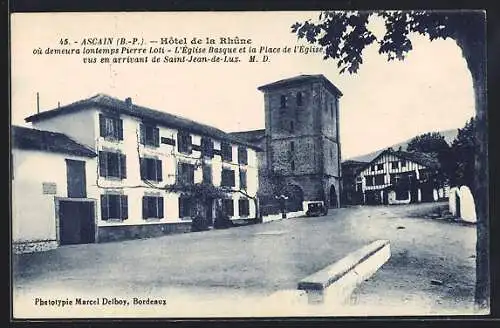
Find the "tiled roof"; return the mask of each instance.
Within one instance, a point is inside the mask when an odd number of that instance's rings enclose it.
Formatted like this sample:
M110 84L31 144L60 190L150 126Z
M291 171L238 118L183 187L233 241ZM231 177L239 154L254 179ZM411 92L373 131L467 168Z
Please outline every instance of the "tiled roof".
M341 163L343 164L341 165L346 166L358 166L365 165L367 162L352 160L347 160Z
M325 82L327 87L330 91L339 96L342 96L342 92L330 81L323 75L321 74L308 75L302 74L304 75L300 75L293 77L289 78L280 80L258 87L258 90L266 90L284 86L299 83L305 82L313 80L319 80Z
M261 150L259 147L237 138L219 129L165 112L133 104L129 104L125 101L103 94L98 94L94 96L74 103L54 109L46 111L27 117L24 121L31 122L35 122L50 118L55 116L67 114L78 111L97 107L136 117L153 121L160 125L188 131L195 133L212 137L218 139L230 141L234 143L244 145L257 150Z
M264 136L265 138L265 129L257 129L259 130L242 131L234 132L230 132L229 134L235 137L248 142L256 142L260 141Z
M399 151L393 151L393 154L401 158L412 161L427 167L436 169L440 168L440 165L438 159L434 156L430 154L426 153L416 152L412 152L397 150Z
M426 167L434 169L440 169L440 164L437 158L431 154L419 152L411 152L399 150L395 151L390 147L382 152L371 161L367 163L363 168L368 166L382 156L386 154L391 154L405 160L408 160L418 164L420 164Z
M347 160L343 162L342 161L341 167L342 165L342 174L345 175L355 175L366 166L367 162L358 161L352 160Z
M11 133L12 147L21 149L45 151L50 152L68 154L80 156L91 157L98 156L95 152L88 148L74 141L64 134L34 129L18 126L11 126Z

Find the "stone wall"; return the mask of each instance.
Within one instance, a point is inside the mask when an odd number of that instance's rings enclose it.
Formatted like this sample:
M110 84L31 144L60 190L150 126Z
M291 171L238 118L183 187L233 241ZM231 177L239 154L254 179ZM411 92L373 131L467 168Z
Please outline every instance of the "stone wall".
M12 245L14 254L28 253L45 251L57 248L59 243L55 240L44 240L42 241L34 241L18 242L14 242Z
M191 221L185 222L168 223L158 224L136 225L105 226L98 227L98 242L106 242L124 240L144 238L157 237L164 235L191 232Z

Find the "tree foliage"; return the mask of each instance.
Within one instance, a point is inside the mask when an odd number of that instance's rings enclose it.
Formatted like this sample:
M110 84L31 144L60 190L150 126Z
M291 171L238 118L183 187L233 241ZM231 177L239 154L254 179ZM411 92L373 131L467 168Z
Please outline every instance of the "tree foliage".
M433 153L438 154L449 149L449 146L445 139L443 135L438 132L428 132L430 133L425 133L417 136L410 140L407 147L407 151L413 151L427 153Z
M420 152L429 154L435 157L438 161L440 165L439 177L437 179L440 186L446 179L450 179L453 175L454 165L454 160L451 154L451 149L449 145L446 141L443 135L438 132L429 132L417 136L410 140L407 147L408 151Z
M414 10L415 11L385 11L381 12L373 11L329 11L321 12L317 21L309 20L293 24L291 28L294 34L310 43L316 43L324 48L324 59L332 59L336 61L341 73L345 72L356 73L363 62L362 53L365 48L375 42L378 46L378 52L386 56L388 60L403 60L409 51L414 48L409 37L412 32L428 36L430 40L453 38L464 51L464 57L472 62L473 57L469 50L481 46L481 40L478 36L484 28L484 15L480 12L446 12ZM378 38L369 28L369 21L371 17L377 17L383 20L385 28L384 37Z
M475 128L475 121L472 117L465 125L462 129L458 129L458 133L452 144L451 149L452 157L454 161L454 166L452 180L453 185L463 185L472 186L474 181L474 170L475 160L474 155L476 147Z

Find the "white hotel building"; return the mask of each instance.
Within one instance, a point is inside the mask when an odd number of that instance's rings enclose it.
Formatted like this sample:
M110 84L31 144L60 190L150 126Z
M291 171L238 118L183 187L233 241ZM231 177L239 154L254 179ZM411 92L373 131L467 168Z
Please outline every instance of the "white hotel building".
M33 115L25 119L36 129L61 133L96 153L97 165L88 165L83 173L87 177L67 176L68 181L87 181L84 196L81 191L68 191L68 194L77 194L94 202L94 237L88 242L97 242L154 236L171 233L190 231L192 199L179 193L165 191L165 185L206 183L232 190L222 202L223 211L233 220L244 218L253 219L257 217L254 201L258 186L257 152L259 148L215 128L164 112L134 105L129 97L124 101L101 94L93 97ZM207 216L215 216L215 200L211 201ZM71 220L71 214L66 218L58 213L54 213L53 220ZM75 188L79 188L79 183L67 183Z

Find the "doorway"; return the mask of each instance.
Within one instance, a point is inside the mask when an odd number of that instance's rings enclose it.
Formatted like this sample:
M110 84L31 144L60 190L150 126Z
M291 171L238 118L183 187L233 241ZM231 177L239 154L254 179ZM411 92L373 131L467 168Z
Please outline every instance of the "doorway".
M67 183L67 194L69 198L86 198L86 185L85 162L83 161L66 159Z
M330 208L337 208L338 206L337 194L334 185L332 185L330 189Z
M61 201L59 203L59 237L61 245L95 243L94 202L88 201Z

